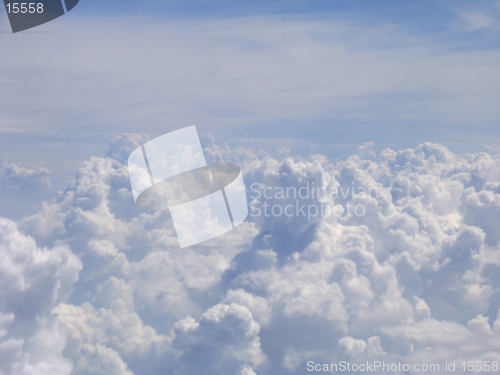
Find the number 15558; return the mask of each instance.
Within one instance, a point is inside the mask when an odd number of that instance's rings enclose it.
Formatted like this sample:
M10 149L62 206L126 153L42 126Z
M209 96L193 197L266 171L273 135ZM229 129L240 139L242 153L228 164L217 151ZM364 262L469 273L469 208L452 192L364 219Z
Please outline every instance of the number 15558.
M8 3L7 6L6 4L8 13L23 13L21 14L29 13L33 14L34 13L43 13L43 3Z

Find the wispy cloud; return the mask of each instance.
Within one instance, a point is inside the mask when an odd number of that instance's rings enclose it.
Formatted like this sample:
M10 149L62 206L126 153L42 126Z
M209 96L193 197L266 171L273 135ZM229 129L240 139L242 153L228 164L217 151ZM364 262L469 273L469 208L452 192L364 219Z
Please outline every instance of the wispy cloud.
M2 108L8 117L29 124L28 129L43 135L106 131L110 132L143 130L156 134L187 124L210 124L210 129L228 129L235 124L249 126L258 122L308 119L312 127L318 121L352 121L377 124L412 123L430 123L451 129L458 124L473 124L479 131L499 120L500 112L496 104L499 100L500 74L497 63L500 53L495 49L460 49L428 34L412 33L398 25L360 25L357 21L294 16L263 16L218 19L150 20L143 17L73 17L45 27L58 31L50 35L22 35L18 38L2 37L2 49L17 52L1 56L0 76L9 78L1 91Z

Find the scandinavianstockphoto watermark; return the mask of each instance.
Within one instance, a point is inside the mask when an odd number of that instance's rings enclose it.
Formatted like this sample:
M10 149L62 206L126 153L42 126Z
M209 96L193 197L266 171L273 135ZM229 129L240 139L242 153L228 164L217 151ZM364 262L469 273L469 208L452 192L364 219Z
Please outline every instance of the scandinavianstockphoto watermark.
M315 186L314 182L308 182L304 185L299 187L292 186L288 187L276 186L269 186L259 183L253 183L250 187L251 194L249 197L251 201L250 208L250 216L255 217L303 217L310 221L318 217L324 217L332 215L339 217L363 217L366 213L366 208L365 203L367 198L379 199L379 191L377 187L347 186L333 187L323 187Z

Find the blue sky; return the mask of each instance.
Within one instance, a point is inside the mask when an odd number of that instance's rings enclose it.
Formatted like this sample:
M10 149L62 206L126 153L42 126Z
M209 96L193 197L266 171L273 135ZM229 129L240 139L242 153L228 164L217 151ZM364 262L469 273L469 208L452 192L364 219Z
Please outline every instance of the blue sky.
M10 35L5 12L0 12L0 144L4 158L11 162L41 162L60 172L62 187L78 164L92 155L105 155L110 139L123 133L144 133L152 137L196 123L201 133L212 133L222 142L271 151L283 146L303 155L322 153L338 160L354 152L359 145L373 140L376 150L411 148L425 141L440 142L458 153L483 151L499 139L500 100L499 33L500 2L473 2L419 1L405 2L375 1L253 1L181 2L83 1L65 17L20 34Z

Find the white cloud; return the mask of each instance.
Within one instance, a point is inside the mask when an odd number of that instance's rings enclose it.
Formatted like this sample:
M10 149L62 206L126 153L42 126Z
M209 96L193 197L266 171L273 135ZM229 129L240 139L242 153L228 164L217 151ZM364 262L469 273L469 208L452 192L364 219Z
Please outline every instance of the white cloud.
M359 154L333 164L325 156L291 157L286 152L277 157L240 148L235 150L208 142L206 151L214 161L232 161L242 166L247 187L259 182L262 188L317 186L332 188L376 188L372 195L339 194L332 198L335 204L364 205L366 215L298 217L251 217L236 230L198 247L179 249L169 212L142 212L134 206L124 164L110 158L93 158L78 170L74 183L39 213L21 221L21 228L35 237L38 243L59 249L70 247L79 255L84 268L70 300L49 304L67 330L68 344L64 354L72 360L76 373L139 373L161 371L165 373L272 374L302 373L308 360L329 362L349 358L424 363L443 363L447 360L498 360L500 345L498 326L500 251L498 204L499 160L495 154L456 155L441 145L427 143L413 149L375 153L371 144L360 147ZM0 337L9 353L19 353L25 338L11 335L17 312L6 309L0 316ZM138 141L134 136L120 138L120 146L109 154L118 159ZM295 198L283 199L272 197L268 204L294 203ZM15 283L4 288L16 295ZM311 196L303 204L318 203Z
M235 303L248 308L251 312L254 319L262 326L266 326L270 323L271 319L272 310L270 305L267 299L251 294L247 292L242 289L236 290L229 290L226 297L224 301L228 303Z
M130 282L136 290L142 291L136 298L155 314L166 314L176 320L189 314L202 313L192 298L192 293L201 293L211 290L220 279L224 271L229 268L229 260L219 254L202 255L191 249L186 249L181 252L153 251L140 261L131 265Z
M20 165L3 161L0 167L0 187L4 189L13 190L45 189L49 189L51 186L50 178L51 174L49 170L38 164L27 164L25 163Z
M146 135L136 134L125 134L113 138L110 142L109 150L106 156L119 161L124 164L128 159L131 153L136 149L148 141L149 139Z
M358 355L362 353L366 350L366 343L362 340L356 340L351 337L345 337L339 340L339 346L344 349L345 352L350 356L354 356Z
M169 345L169 341L164 335L158 335L154 329L144 324L141 319L134 310L133 293L132 288L123 280L111 277L103 284L98 284L96 298L102 307L98 309L88 303L84 303L79 307L63 303L52 310L58 314L60 322L67 328L69 343L65 353L75 362L75 374L115 373L120 374L132 374L122 356L129 360L135 357L143 357L152 354L159 356L165 353Z
M46 374L70 374L74 365L68 359L63 357L62 352L66 345L66 335L57 318L51 312L52 307L66 300L72 292L73 285L78 279L78 274L81 269L81 263L68 247L58 246L51 249L37 247L34 240L20 233L13 222L0 218L0 359L0 373L5 374L37 375Z
M76 373L92 375L105 375L109 374L116 375L133 375L133 373L129 371L127 365L114 350L100 344L93 346L89 344L83 344L81 350L84 357L78 362L79 368L76 369Z
M219 304L202 313L199 322L190 317L175 323L175 338L173 342L173 348L181 352L179 358L180 366L175 373L179 375L183 374L202 373L206 374L235 373L242 367L241 374L252 373L249 367L265 365L266 358L261 349L259 335L260 327L258 323L254 321L251 313L246 307L235 304L228 305Z

